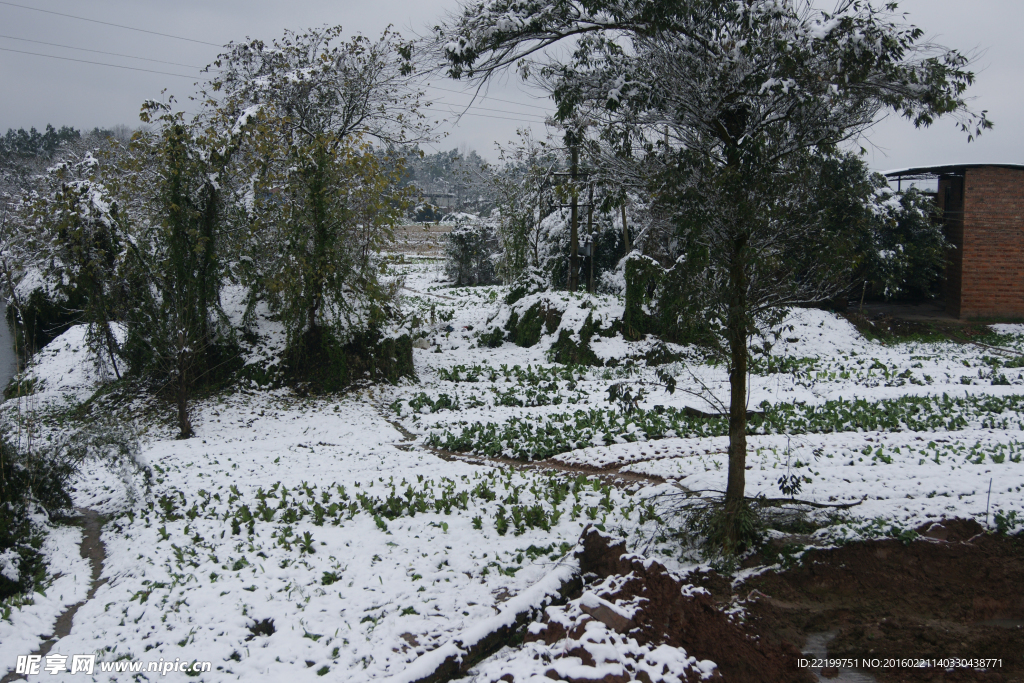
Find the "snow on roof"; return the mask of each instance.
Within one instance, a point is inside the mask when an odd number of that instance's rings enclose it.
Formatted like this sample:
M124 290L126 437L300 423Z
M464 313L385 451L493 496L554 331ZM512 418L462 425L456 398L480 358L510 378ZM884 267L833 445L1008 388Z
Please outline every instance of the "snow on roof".
M956 173L971 168L993 167L1000 168L1007 168L1019 170L1024 170L1024 164L1012 164L996 163L986 164L975 163L971 164L953 164L934 166L903 168L881 172L887 177L892 177L918 175L943 175Z

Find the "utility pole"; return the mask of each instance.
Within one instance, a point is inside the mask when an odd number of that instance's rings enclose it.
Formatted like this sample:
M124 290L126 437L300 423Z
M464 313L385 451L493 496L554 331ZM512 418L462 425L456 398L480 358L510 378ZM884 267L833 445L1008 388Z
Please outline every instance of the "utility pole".
M578 147L574 141L571 147L571 180L570 189L572 193L571 200L571 222L570 245L570 270L568 280L568 291L573 292L577 291L578 287L579 262L578 251L579 244L578 235L578 200L576 188L576 183L578 172Z

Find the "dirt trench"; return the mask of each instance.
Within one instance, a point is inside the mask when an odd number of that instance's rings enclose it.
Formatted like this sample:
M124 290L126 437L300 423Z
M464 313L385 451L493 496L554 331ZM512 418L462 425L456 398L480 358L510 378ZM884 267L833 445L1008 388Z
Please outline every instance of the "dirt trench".
M81 556L90 562L91 570L90 588L85 599L69 607L59 615L54 625L53 631L36 651L29 654L45 657L59 640L70 633L75 615L82 606L94 597L96 592L107 580L100 578L105 560L105 548L100 538L103 521L102 517L98 512L83 508L75 509L81 517L81 525L83 529L83 536L80 548ZM0 683L8 683L12 681L27 680L25 675L16 673L12 670L0 680Z
M877 661L877 665L849 667L870 675L881 683L956 682L1024 683L1024 536L1009 537L988 533L974 520L947 520L920 528L923 538L909 543L892 540L853 543L835 549L806 551L797 567L763 573L736 585L712 573L689 577L712 591L719 602L741 601L748 615L748 625L771 640L805 645L808 637L832 631L836 635L827 645L828 657ZM996 660L987 666L964 666L935 660Z

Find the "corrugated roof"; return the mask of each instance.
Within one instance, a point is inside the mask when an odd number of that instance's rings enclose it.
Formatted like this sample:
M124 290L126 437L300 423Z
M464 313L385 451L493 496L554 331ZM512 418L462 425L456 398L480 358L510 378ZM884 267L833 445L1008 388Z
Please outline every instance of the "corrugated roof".
M910 168L890 170L882 173L887 177L914 176L935 176L956 174L972 168L983 168L987 167L1004 168L1019 170L1024 170L1024 164L955 164L936 166Z

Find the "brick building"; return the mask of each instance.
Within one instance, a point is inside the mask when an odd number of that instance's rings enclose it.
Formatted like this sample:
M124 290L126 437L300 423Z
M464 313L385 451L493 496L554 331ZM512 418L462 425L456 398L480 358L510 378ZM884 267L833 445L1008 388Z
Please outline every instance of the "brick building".
M947 267L944 297L946 311L961 319L1024 319L1024 165L982 164L967 164L906 169L885 174L899 185L910 180L938 179L938 186L935 198L943 217L947 239L953 246Z

